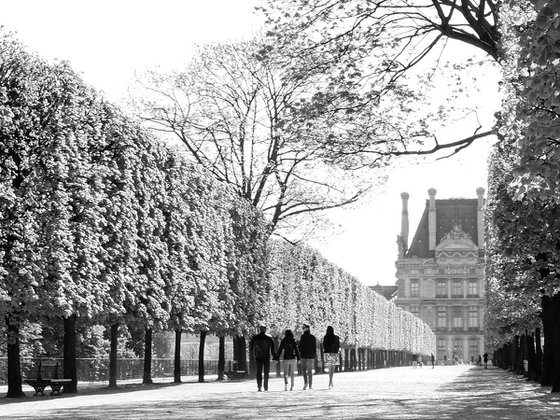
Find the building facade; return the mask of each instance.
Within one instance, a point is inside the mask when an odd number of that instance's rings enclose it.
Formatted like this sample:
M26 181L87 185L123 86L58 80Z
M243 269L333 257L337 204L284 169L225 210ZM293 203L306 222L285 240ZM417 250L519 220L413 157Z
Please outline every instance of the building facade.
M484 202L484 188L477 188L477 199L436 199L436 189L430 188L424 212L412 240L409 246L408 193L402 193L402 210L401 233L397 238L398 249L397 270L397 298L395 302L398 306L418 316L431 327L436 335L437 343L437 359L451 361L476 361L485 351L483 332L485 303L484 260L485 243L483 210Z

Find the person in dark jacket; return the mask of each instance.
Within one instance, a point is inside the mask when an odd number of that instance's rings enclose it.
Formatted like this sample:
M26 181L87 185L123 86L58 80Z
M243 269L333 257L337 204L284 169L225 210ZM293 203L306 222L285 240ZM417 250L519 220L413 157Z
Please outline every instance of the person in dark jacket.
M326 334L323 339L323 348L325 365L328 366L329 372L329 388L333 388L333 378L335 367L340 364L339 360L340 340L338 336L334 334L334 330L332 326L328 326L327 329Z
M489 357L488 353L484 353L483 357L484 363L484 368L487 369L488 361Z
M303 378L304 378L304 391L309 385L309 389L312 389L313 373L313 369L316 356L316 340L315 336L311 334L309 325L303 323L303 333L301 336L299 343L299 350L301 358Z
M300 355L297 342L294 338L292 331L288 329L285 331L285 335L280 344L275 360L279 360L279 359L283 351L283 368L285 387L285 391L287 391L288 383L288 375L291 379L291 384L290 391L293 390L295 375L295 371L297 367L297 361L300 360Z
M262 391L263 379L263 370L264 372L264 391L268 391L268 383L270 368L270 357L276 357L274 349L274 343L272 339L266 332L267 327L261 324L260 329L260 333L253 336L250 345L250 353L256 361L257 368L256 377L259 392Z

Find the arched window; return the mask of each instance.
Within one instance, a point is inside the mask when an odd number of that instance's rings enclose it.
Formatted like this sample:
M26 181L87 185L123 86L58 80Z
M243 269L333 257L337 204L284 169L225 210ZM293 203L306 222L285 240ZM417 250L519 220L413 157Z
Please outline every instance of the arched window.
M479 338L475 337L471 337L468 342L469 348L469 358L470 360L474 360L475 362L478 360L478 356L481 354L480 351L479 342L480 342Z
M438 337L437 340L437 359L440 360L444 359L444 355L446 360L449 359L448 337Z
M457 360L457 361L461 361L464 360L463 339L462 337L455 337L452 342L453 346L452 353L453 358Z

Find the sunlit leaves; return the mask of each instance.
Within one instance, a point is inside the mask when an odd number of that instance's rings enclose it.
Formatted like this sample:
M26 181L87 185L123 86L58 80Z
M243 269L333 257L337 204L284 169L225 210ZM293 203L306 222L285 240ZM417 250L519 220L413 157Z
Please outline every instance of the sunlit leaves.
M308 323L313 331L319 338L329 324L340 334L345 345L383 349L401 350L416 353L428 354L435 351L435 336L428 326L418 318L396 306L324 258L316 251L307 247L274 242L271 246L271 289L266 306L265 319L271 327L272 334L280 336L285 328L296 328L303 323Z

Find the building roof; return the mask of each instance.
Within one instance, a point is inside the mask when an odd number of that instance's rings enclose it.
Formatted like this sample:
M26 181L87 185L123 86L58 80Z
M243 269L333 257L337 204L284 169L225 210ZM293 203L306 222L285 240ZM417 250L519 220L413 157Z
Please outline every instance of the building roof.
M478 246L477 224L477 219L478 199L435 199L436 213L436 245L440 244L443 237L457 226L470 236L471 240ZM435 250L429 250L428 208L430 202L426 199L426 206L413 239L407 252L405 257L432 258L435 256Z
M389 301L393 299L396 295L398 290L398 286L396 285L389 285L385 286L378 283L374 286L369 286L370 288L379 294L385 297Z

